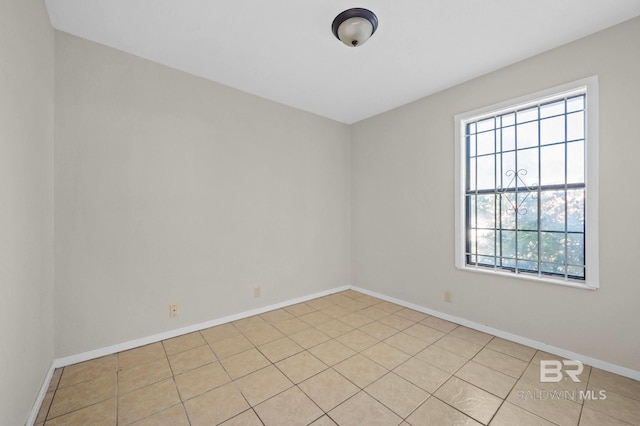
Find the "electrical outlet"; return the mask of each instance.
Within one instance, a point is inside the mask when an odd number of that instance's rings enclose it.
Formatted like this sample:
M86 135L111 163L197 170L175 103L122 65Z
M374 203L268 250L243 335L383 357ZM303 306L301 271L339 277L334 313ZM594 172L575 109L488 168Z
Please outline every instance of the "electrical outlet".
M261 297L261 286L256 286L258 287L254 287L253 292L253 296L254 298L258 298Z
M171 317L175 317L178 315L179 311L179 305L177 304L170 304L169 307L169 316Z
M445 291L444 294L444 298L445 302L452 303L452 300L453 296L451 291Z

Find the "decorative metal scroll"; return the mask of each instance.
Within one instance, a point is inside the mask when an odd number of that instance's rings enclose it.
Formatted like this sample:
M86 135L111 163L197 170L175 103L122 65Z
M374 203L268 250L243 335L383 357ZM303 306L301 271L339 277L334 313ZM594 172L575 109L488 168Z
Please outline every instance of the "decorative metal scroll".
M504 198L507 200L510 206L505 209L506 213L510 215L516 214L521 215L525 215L527 211L526 207L522 207L523 203L530 197L533 199L537 199L537 191L535 191L535 186L528 186L522 177L527 175L527 169L520 169L518 170L509 170L504 174L509 178L511 178L506 188L499 187L496 192L501 194L505 194ZM517 194L523 194L520 201L517 203ZM513 193L513 200L506 194L510 192Z

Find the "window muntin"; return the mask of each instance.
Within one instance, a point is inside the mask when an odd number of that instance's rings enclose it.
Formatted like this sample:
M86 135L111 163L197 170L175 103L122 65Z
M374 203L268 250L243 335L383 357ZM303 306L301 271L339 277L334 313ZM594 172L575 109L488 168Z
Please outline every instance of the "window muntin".
M590 288L598 288L597 235L597 159L587 155L589 151L597 152L597 138L594 114L597 110L597 81L596 77L576 83L570 90L565 87L515 101L506 107L502 105L456 116L457 144L457 182L456 264L459 268L499 273ZM587 200L587 182L591 182Z

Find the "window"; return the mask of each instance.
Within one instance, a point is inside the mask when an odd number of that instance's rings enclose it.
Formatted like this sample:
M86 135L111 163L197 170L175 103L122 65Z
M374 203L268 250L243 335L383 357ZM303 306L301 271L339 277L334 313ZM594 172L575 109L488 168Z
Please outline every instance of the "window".
M456 116L456 266L460 269L509 275L536 280L594 289L598 287L597 176L597 76L522 98Z

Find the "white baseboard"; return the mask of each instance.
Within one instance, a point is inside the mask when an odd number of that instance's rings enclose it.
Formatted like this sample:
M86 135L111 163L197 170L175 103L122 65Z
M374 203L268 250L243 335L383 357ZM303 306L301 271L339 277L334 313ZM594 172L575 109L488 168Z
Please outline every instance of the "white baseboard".
M565 359L576 360L580 361L586 365L594 367L636 380L640 380L640 371L635 370L614 364L537 341L471 321L427 308L408 302L351 285L351 289L360 292L430 315L499 337L559 356Z
M34 405L28 418L25 424L27 426L33 426L37 418L39 411L41 405L44 400L52 378L55 368L52 362L34 403Z

